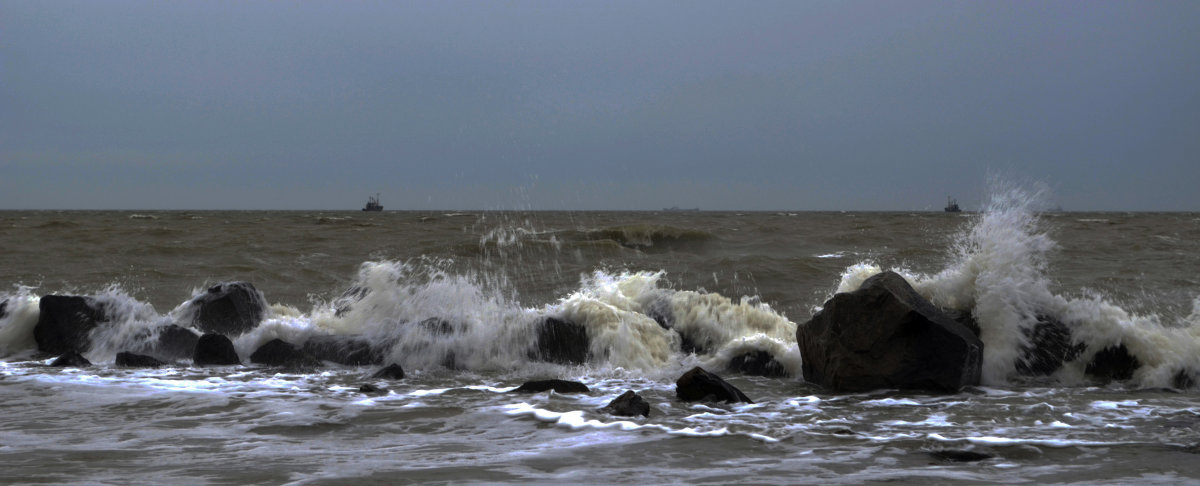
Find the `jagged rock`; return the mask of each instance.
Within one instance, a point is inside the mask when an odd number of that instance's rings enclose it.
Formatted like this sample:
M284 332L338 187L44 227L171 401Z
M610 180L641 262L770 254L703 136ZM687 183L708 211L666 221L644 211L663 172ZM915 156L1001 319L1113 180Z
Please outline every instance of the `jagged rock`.
M89 297L73 296L46 295L41 298L39 304L39 319L34 328L34 335L39 351L55 354L64 354L72 351L85 352L90 348L89 333L100 324L108 320L104 306Z
M233 345L231 340L226 336L219 334L205 334L199 338L194 352L193 359L194 364L198 366L215 365L232 365L241 364L240 360Z
M316 368L321 366L321 361L306 352L300 347L278 339L274 339L259 347L250 357L251 363L290 368Z
M618 416L639 416L649 417L650 413L650 405L640 396L630 389L599 410L602 412Z
M697 341L697 339L689 334L675 329L676 333L680 336L680 347L682 352L686 354L691 354L702 355L707 353L708 349L712 347L713 343L708 339L701 341Z
M54 360L49 366L52 367L66 367L79 368L88 367L93 364L78 352L73 350L65 353Z
M376 378L398 380L406 378L403 368L398 364L392 363L373 374L372 377Z
M863 391L886 388L915 389L954 392L966 386L980 384L983 344L969 329L950 318L921 296L898 274L888 271L870 277L854 292L837 294L809 321L797 328L797 342L803 361L803 373L805 381L839 391Z
M387 394L388 390L384 388L379 387L373 384L364 384L359 387L359 392L367 394Z
M319 335L308 338L303 345L303 351L322 361L329 361L344 365L353 366L376 365L381 364L382 358L372 347L369 341L357 335Z
M570 381L554 379L548 380L540 380L527 382L511 392L516 393L535 393L549 390L553 390L558 393L589 393L590 389L582 383Z
M207 292L194 298L191 303L195 310L193 322L196 327L206 333L215 333L230 336L237 336L256 327L262 321L267 305L262 295L250 282L225 282L209 288Z
M744 393L718 376L699 367L695 367L680 377L676 383L676 396L683 401L723 401L729 403L743 402L748 403L754 403Z
M790 375L787 371L768 351L759 350L741 354L730 360L729 369L746 375L770 377L785 377Z
M536 349L533 353L533 358L559 364L585 364L589 353L590 343L586 328L582 325L552 317L548 317L538 324Z
M974 462L989 459L995 457L989 454L966 450L940 450L938 451L930 451L930 455L940 460L950 462Z
M7 315L7 309L9 302L8 298L0 302L0 319L4 319Z
M1022 355L1016 363L1016 369L1020 374L1028 376L1047 376L1057 371L1066 362L1076 360L1086 347L1083 343L1073 345L1071 332L1067 325L1052 317L1039 315L1035 325L1023 330L1029 344L1021 348Z
M1141 365L1140 361L1129 353L1127 348L1123 344L1107 347L1096 354L1086 368L1086 374L1095 378L1108 381L1117 380L1129 380Z
M165 363L153 357L129 352L120 352L116 355L115 366L132 367L142 367L140 368L150 367L155 368L164 365Z

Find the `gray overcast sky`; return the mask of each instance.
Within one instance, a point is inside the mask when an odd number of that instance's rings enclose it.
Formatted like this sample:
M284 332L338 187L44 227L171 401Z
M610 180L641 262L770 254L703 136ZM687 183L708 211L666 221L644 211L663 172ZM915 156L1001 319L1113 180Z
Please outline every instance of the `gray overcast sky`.
M0 208L257 209L356 209L377 191L388 209L655 209L670 205L711 209L939 209L950 194L974 210L984 197L989 172L1044 182L1067 210L1200 210L1200 2L950 2L699 1L509 2L238 2L0 1Z

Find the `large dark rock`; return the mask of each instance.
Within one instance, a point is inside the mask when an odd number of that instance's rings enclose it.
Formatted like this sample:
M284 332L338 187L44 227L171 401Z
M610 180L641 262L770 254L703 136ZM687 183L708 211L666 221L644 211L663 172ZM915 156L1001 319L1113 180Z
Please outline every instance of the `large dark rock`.
M516 389L511 392L516 393L535 393L549 390L553 390L558 393L589 393L590 389L583 383L556 379L540 380L526 382Z
M718 376L699 367L695 367L680 377L676 383L676 396L683 401L723 401L729 403L743 402L748 403L754 403L744 393Z
M940 460L948 462L975 462L993 458L993 455L969 450L938 450L929 452L930 455Z
M1023 330L1028 344L1022 346L1021 355L1016 364L1016 369L1020 374L1028 376L1047 376L1052 374L1062 367L1065 362L1076 360L1086 347L1083 343L1075 344L1068 326L1060 321L1049 316L1038 315L1036 324Z
M251 363L289 368L299 368L308 369L320 367L322 362L306 352L300 347L278 339L274 339L259 347L250 357Z
M160 329L149 354L165 360L185 359L193 355L200 337L195 332L177 325L171 324Z
M839 391L863 391L885 388L916 389L952 392L980 382L983 344L970 330L947 316L920 295L898 274L889 271L870 277L854 292L836 294L810 321L797 328L797 341L803 360L803 372L805 381Z
M131 367L137 367L141 368L150 367L155 368L161 366L165 363L153 357L123 351L116 354L115 363L116 366Z
M737 356L730 360L729 370L738 372L746 375L770 377L785 377L789 375L787 371L782 364L777 361L768 351L759 350L745 353Z
M309 338L303 343L303 351L323 361L329 361L344 365L354 366L377 365L382 363L382 356L373 349L369 341L357 335L317 335Z
M76 351L68 351L54 360L49 366L52 367L68 367L79 368L88 367L93 364Z
M552 317L548 317L537 325L537 342L533 357L540 360L559 364L581 364L586 363L589 353L590 343L586 328L582 325Z
M8 298L3 300L4 301L0 301L0 319L4 319L7 315L7 309L9 302Z
M39 319L34 328L34 336L39 350L49 353L62 354L73 351L86 352L91 345L89 338L90 332L100 324L108 320L103 305L91 298L78 296L45 295L41 298L39 304Z
M261 293L249 282L225 282L209 288L208 291L194 298L191 302L195 312L193 322L197 328L206 333L215 333L230 336L236 336L255 328L263 319L267 305Z
M405 373L402 367L398 364L392 363L376 372L372 377L376 378L398 380L405 378Z
M198 366L215 365L235 365L241 363L232 342L228 337L218 334L205 334L199 338L194 352L193 359L194 364Z
M650 404L630 389L599 410L602 412L617 416L639 416L649 417L650 413Z
M1096 354L1086 368L1086 374L1092 377L1106 381L1121 380L1129 380L1141 365L1137 358L1129 353L1128 349L1123 344L1107 347Z

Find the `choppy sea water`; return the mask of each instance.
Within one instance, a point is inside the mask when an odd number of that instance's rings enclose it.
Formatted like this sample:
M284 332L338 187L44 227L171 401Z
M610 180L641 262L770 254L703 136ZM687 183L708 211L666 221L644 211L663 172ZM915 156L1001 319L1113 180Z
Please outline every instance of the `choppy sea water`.
M1037 213L1033 196L999 191L981 213L491 212L0 212L0 299L8 302L0 324L0 460L9 483L208 483L461 482L916 483L1182 483L1199 481L1200 405L1195 387L1180 387L1174 376L1199 373L1200 213ZM896 269L935 304L971 311L982 326L985 346L984 384L955 394L928 394L887 390L857 394L832 393L804 383L794 333L829 297L884 269ZM203 368L184 361L158 369L124 369L111 364L137 330L185 320L184 303L214 282L251 280L272 304L264 324L234 341L246 365ZM1082 373L1086 356L1048 377L1021 377L1014 368L1023 328L1036 313L1055 315L1092 354L1109 344L1122 343L1143 364L1128 381L1101 383ZM120 314L85 355L94 367L50 369L31 337L40 295L87 295L109 303ZM388 359L401 363L409 376L397 381L370 378L376 368L333 365L306 374L248 364L247 356L271 338L294 342L320 334L355 334L390 343ZM549 315L586 325L593 355L585 366L554 365L529 359L530 326ZM695 365L719 374L753 398L754 404L684 403L674 397L674 380ZM745 377L727 369L731 357L748 350L767 350L793 374L784 378ZM509 394L525 380L560 377L588 384L589 394ZM652 404L649 418L614 417L597 410L628 389ZM677 328L708 338L709 350L685 353L677 336L654 321L666 311ZM440 336L419 333L417 323L434 317L460 323L461 332ZM979 453L983 459L959 463L942 452ZM386 389L385 393L361 393L366 382Z

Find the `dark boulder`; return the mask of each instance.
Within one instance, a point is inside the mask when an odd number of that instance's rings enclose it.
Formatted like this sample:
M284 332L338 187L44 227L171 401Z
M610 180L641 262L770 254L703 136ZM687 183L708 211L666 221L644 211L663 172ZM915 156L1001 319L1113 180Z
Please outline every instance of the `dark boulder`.
M0 319L4 319L7 315L7 309L9 302L8 298L0 302Z
M981 328L971 312L954 309L940 308L940 310L950 318L956 322L963 325L977 337L981 336Z
M192 358L198 341L199 337L194 331L174 324L170 324L142 332L138 337L140 344L129 351L150 356L162 361L171 361Z
M39 304L39 318L34 328L34 335L39 351L55 354L63 354L73 351L86 352L90 347L89 333L100 324L108 320L104 306L92 298L77 296L46 295L41 298Z
M299 346L278 339L274 339L259 347L249 358L252 363L278 367L311 369L321 367L321 361L306 352Z
M711 339L704 338L702 339L685 332L681 332L678 328L673 330L680 336L680 347L682 352L686 354L692 354L701 355L706 354L709 349L713 346Z
M194 298L191 303L195 313L193 320L194 325L203 332L237 336L256 327L263 319L267 305L261 293L250 282L226 282L211 287L204 293Z
M79 368L88 367L93 364L76 351L68 351L51 362L49 366L52 367L66 367Z
M1106 381L1116 381L1129 380L1141 365L1139 360L1130 354L1124 344L1107 347L1096 354L1086 368L1085 373L1091 377Z
M729 370L748 375L770 377L785 377L789 375L786 369L767 351L759 350L742 354L731 359L729 366Z
M215 365L236 365L241 363L231 340L226 336L219 334L205 334L199 338L193 355L193 363L198 366Z
M947 316L920 295L899 274L889 271L869 277L857 291L838 294L825 303L823 309L797 329L797 343L803 359L803 375L807 382L839 391L863 391L887 388L912 389L953 392L967 386L980 384L983 344L969 329Z
M165 363L153 357L129 352L120 352L116 355L115 366L145 368L156 368L165 364Z
M527 382L511 392L516 393L536 393L549 390L553 390L558 393L589 393L590 389L585 385L579 382L554 379L548 380L539 380Z
M402 367L398 364L392 363L376 372L371 376L375 378L396 380L405 379L405 373Z
M303 345L303 351L322 361L327 361L350 366L378 365L382 363L382 356L372 348L370 341L356 335L319 335L308 338Z
M650 405L640 396L630 389L599 410L602 412L617 416L638 416L649 417L650 413Z
M1066 324L1050 316L1038 315L1036 324L1023 330L1027 343L1021 347L1021 355L1016 364L1016 370L1021 374L1027 376L1047 376L1052 374L1062 367L1065 362L1072 361L1078 358L1087 347L1083 344L1074 344L1070 330Z
M581 364L586 363L589 353L590 343L586 328L582 325L552 317L549 317L537 324L537 335L536 348L532 354L534 359L560 364Z
M718 376L699 367L695 367L680 377L676 383L676 396L683 401L723 401L729 403L743 402L748 403L754 403L744 393Z
M1172 377L1172 387L1181 390L1189 389L1195 386L1196 381L1193 377L1192 373L1185 369L1181 369Z

